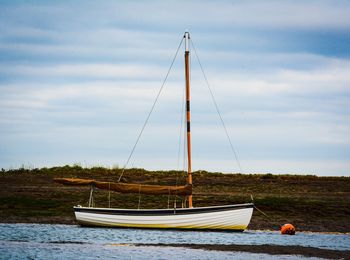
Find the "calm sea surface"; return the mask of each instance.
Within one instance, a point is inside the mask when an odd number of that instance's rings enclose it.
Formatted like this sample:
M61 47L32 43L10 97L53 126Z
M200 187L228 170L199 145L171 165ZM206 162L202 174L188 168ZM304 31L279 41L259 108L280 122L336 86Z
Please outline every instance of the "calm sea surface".
M350 250L350 235L340 234L298 233L294 236L281 236L279 232L253 231L246 231L242 233L209 232L145 230L129 229L87 228L71 225L27 224L0 224L0 259L94 259L99 258L104 259L108 258L121 259L238 259L299 259L303 257L289 256L273 256L269 255L238 252L225 252L167 247L160 247L156 245L151 247L141 246L133 246L132 244L144 243L151 244L165 243L174 244L185 244L189 243L200 244L222 244L259 245L263 244L282 245L296 245L339 250Z

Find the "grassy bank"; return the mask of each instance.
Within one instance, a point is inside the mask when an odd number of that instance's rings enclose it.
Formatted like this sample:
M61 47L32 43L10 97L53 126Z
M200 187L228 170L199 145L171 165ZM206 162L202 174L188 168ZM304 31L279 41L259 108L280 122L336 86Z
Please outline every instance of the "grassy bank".
M249 175L213 173L203 171L193 172L194 182L194 206L200 206L217 205L250 202L253 194L255 205L270 217L270 220L255 210L249 229L278 229L279 225L289 222L294 224L298 230L342 232L350 232L350 177L326 177L290 175L255 174ZM74 223L73 205L87 205L89 194L89 187L79 187L63 186L52 182L53 177L73 177L115 181L121 173L121 169L108 169L100 167L84 168L77 166L52 167L51 168L4 170L0 171L0 213L2 222L68 223ZM174 171L149 171L142 169L127 169L123 176L123 182L134 182L146 184L163 184L167 185L184 184L186 177L183 173ZM168 207L173 207L175 198L167 196L149 196L143 195L139 198L138 194L120 194L111 192L111 206L123 208L137 208L140 199L140 208ZM95 199L96 206L103 207L108 207L108 191L96 190ZM176 198L177 206L181 205L181 198Z

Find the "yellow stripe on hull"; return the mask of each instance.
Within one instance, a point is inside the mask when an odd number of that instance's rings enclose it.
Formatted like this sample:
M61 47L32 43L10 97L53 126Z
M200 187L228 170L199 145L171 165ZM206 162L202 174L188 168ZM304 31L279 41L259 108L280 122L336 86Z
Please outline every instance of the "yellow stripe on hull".
M196 229L211 230L209 229L216 230L244 230L248 227L246 226L223 226L225 225L214 226L214 227L210 225L206 226L186 225L178 225L174 227L170 225L150 224L117 224L98 222L94 222L93 224L90 222L78 221L79 224L84 225L91 226L89 225L104 227L111 227L132 228L138 228L159 229L192 229L190 230Z

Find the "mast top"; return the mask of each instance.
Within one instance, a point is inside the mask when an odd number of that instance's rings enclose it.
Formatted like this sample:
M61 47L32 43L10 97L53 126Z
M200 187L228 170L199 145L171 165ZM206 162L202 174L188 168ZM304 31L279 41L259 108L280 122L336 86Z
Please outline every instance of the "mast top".
M189 42L190 36L189 32L186 31L184 35L185 41L185 51L188 52L189 52Z

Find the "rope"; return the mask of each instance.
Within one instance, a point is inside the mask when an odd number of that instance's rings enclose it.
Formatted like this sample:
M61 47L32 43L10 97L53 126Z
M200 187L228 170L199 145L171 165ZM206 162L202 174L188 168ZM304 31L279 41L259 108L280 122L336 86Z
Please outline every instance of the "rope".
M185 115L184 112L184 100L185 92L185 88L183 89L182 98L181 112L180 129L179 139L178 154L178 158L177 165L178 171L180 168L180 158L181 148L182 132L183 123L184 115Z
M138 211L140 209L141 195L141 183L139 186L139 196L138 207Z
M168 198L168 202L167 204L168 208L167 206L168 210L170 206L170 187L169 189Z
M177 170L176 177L176 181L175 185L177 188L178 182L178 180L180 168L180 162L181 150L182 136L182 132L184 124L183 125L185 113L184 112L184 104L185 88L183 88L182 99L181 112L181 116L179 134L179 138L178 153ZM177 193L177 191L175 191L174 208L176 207Z
M111 207L110 194L111 196L110 185L110 180L109 182L109 186L108 195L109 209Z
M166 81L168 77L176 58L179 50L182 44L183 40L183 38L182 38L176 52L171 64L168 70L165 78L159 90L155 100L147 117L140 132L134 145L131 151L126 163L123 168L122 172L118 180L119 183L129 162L133 154L138 143L145 128L152 113L154 109L158 99L164 87Z
M94 207L93 192L94 194L94 185L91 185L90 193L89 202L89 207Z
M206 84L208 88L213 102L220 119L221 122L224 129L230 145L231 149L232 150L239 168L240 172L242 172L242 170L240 162L239 162L237 154L234 148L230 138L226 127L220 112L216 101L214 96L207 78L201 63L197 54L196 49L192 40L190 38L190 41L192 45L198 62L201 70L203 74Z
M273 222L273 219L261 210L254 205L254 208L263 215L267 218L267 220L271 222L272 220ZM252 194L251 196L251 199L254 204L254 199ZM281 225L278 226L281 228Z
M261 210L254 205L254 208L257 210L270 220L271 220L271 218Z
M272 220L273 222L273 219L261 210L254 205L254 208L261 213L267 218L267 220L271 222ZM280 230L282 226L282 225L278 224L279 228ZM275 222L274 223L275 225Z

